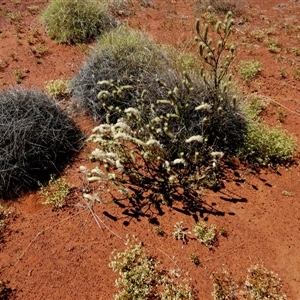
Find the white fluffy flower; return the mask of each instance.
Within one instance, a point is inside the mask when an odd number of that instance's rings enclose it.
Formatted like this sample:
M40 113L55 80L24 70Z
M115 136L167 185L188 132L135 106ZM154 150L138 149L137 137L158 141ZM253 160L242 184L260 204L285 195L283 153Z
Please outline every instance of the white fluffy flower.
M115 134L114 135L114 139L117 139L122 138L124 140L128 141L132 139L133 138L129 135L123 132L119 132Z
M88 171L87 167L85 166L80 166L78 171L82 173L87 173Z
M124 132L129 133L133 132L132 131L130 127L125 123L123 122L119 122L119 121L114 125L114 129L121 128Z
M110 132L111 128L111 125L107 124L102 124L96 127L91 131L96 132L97 132L97 131L101 133L105 133Z
M91 172L93 174L95 174L101 176L104 174L97 166L96 168L92 169Z
M155 139L149 139L146 144L149 146L150 145L156 145L160 147L161 147L161 146L160 142Z
M128 114L130 113L136 117L139 117L140 116L140 112L136 109L131 107L128 108L123 111Z
M224 153L222 152L211 152L211 156L214 156L212 157L221 159L224 155Z
M123 165L121 164L120 160L116 160L116 166L118 170L120 173L124 173L125 170Z
M195 135L197 136L193 136L186 140L185 142L188 143L195 141L202 143L203 141L203 137L200 135Z
M93 150L91 154L93 157L97 158L102 160L105 156L105 152L101 150L98 148L97 148Z
M211 109L211 105L210 105L207 103L202 103L202 104L196 107L195 109L196 111L199 110L203 110L210 111Z
M182 164L186 166L186 161L182 158L177 158L179 159L175 159L172 163L174 165L178 164Z

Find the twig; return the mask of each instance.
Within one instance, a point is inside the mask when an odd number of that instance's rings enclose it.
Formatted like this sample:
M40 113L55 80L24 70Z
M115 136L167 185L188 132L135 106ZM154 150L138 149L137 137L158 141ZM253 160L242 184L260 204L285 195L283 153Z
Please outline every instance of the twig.
M181 271L181 269L175 260L167 254L162 250L159 248L156 249L158 250L162 253L173 262L176 267Z
M96 223L98 227L102 229L103 232L103 229L100 224L99 221L113 234L120 239L125 242L126 242L126 240L120 236L110 229L100 217L93 211L92 207L87 201L85 198L83 198L86 203L86 207L88 208Z

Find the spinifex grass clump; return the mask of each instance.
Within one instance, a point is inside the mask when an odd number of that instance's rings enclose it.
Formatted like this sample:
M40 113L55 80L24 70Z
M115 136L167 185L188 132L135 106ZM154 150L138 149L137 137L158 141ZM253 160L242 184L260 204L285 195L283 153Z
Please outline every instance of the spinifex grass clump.
M37 187L39 182L43 183L50 178L50 174L55 174L62 170L70 161L74 154L80 149L83 136L73 121L58 106L51 98L41 92L35 90L15 89L14 88L0 93L0 197L7 198L18 196L21 191L25 191Z
M101 5L97 2L89 0L52 0L41 14L41 21L45 26L50 37L60 43L79 43L88 42L100 35L100 33L104 32L116 26L117 22L108 12L105 6Z
M97 97L100 91L107 90L111 93L113 89L107 86L104 87L98 84L99 81L111 81L123 86L130 85L131 89L123 89L122 96L119 100L111 94L106 101L109 106L118 106L123 108L135 105L135 100L146 88L148 92L145 96L147 101L163 98L167 96L164 88L157 83L156 79L159 78L165 82L170 86L175 86L182 81L175 72L171 59L167 51L153 42L150 38L140 32L123 27L120 27L101 36L94 50L77 75L71 83L72 94L79 102L81 107L85 110L97 121L104 121L106 112L102 104L102 100Z

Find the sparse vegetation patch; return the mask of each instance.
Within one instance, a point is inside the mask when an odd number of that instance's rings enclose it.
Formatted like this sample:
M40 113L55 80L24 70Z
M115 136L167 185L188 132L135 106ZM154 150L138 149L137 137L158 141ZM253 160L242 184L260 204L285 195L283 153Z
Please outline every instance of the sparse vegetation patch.
M262 70L262 66L261 62L254 60L244 60L239 63L239 69L241 77L248 83L258 75Z
M162 300L173 299L190 300L195 299L193 293L192 288L185 284L178 283L168 270L159 269L156 260L149 256L143 251L141 243L135 243L137 242L128 240L126 244L127 248L122 252L113 251L111 261L109 265L112 270L118 273L120 277L116 281L116 286L121 290L113 298L117 300L123 300L127 299L138 300L157 299ZM182 278L180 282L184 282Z
M212 295L215 300L237 299L258 300L272 299L273 300L285 300L286 296L282 290L282 284L281 280L278 275L262 266L256 265L249 268L248 267L246 280L243 283L239 284L234 280L228 272L224 270L221 274L213 273L212 276L214 282L213 287L214 287Z

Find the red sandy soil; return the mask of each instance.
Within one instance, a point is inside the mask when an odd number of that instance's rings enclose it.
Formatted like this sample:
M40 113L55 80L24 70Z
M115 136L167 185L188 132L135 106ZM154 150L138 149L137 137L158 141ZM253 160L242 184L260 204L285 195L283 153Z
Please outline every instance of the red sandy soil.
M299 165L295 164L289 168L281 167L275 172L269 169L255 171L237 164L235 173L230 171L223 190L217 193L204 191L203 200L224 215L220 216L205 211L198 219L204 218L210 224L227 228L228 238L220 237L218 246L210 250L190 236L188 244L183 244L172 237L173 226L180 220L190 232L195 221L192 216L182 213L178 204L173 208L163 207L164 215L160 216L153 211L152 216L166 233L162 238L154 232L154 226L147 217L131 218L123 213L124 209L112 204L95 204L92 211L87 206L82 197L83 182L78 171L79 166L89 164L87 159L90 149L84 149L64 174L70 184L75 185L65 208L56 210L42 204L44 200L36 193L28 194L16 201L3 203L14 208L14 217L10 219L0 251L0 278L7 281L17 299L112 299L117 290L115 286L116 275L108 266L113 249L125 250L124 240L127 234L134 235L143 243L145 251L154 256L167 269L180 269L182 278L186 278L197 290L200 299L211 299L212 285L211 272L227 269L237 281L245 279L247 267L258 264L276 272L282 280L288 299L300 299L300 210ZM295 70L300 70L300 58L292 51L292 47L300 47L300 3L287 0L251 1L243 6L243 13L236 18L235 40L239 43L236 62L242 59L255 59L261 61L263 69L259 77L247 85L237 76L241 91L246 96L256 92L270 101L264 115L264 121L274 126L281 126L299 138L300 83L294 76ZM58 45L47 37L37 15L29 13L28 6L38 5L38 13L50 1L23 1L0 0L0 89L17 86L14 73L16 69L22 70L25 76L19 86L43 89L48 80L73 77L86 58L82 47L76 46ZM132 15L122 18L128 25L151 34L157 42L173 45L183 51L194 51L194 21L200 15L193 0L171 1L152 0L154 6L145 8L136 4ZM283 47L279 54L269 52L264 42L255 40L250 33L258 29L269 29L272 38L278 39ZM88 133L94 124L85 115L77 120ZM37 59L33 52L40 44L48 50ZM13 20L2 12L21 13L20 20ZM200 265L195 267L190 258L192 252L200 258ZM280 123L278 116L280 109L287 115L284 123ZM282 78L279 70L286 70L286 77ZM118 220L107 217L108 213ZM96 222L96 214L100 221Z

